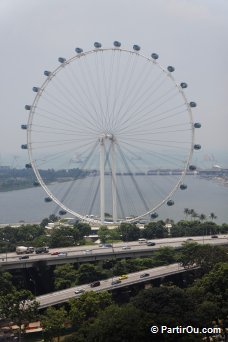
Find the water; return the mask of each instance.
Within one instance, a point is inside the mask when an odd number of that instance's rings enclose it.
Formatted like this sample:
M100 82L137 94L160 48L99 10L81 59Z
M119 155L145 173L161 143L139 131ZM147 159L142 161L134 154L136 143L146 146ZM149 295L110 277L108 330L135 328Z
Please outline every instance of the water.
M184 191L177 191L174 196L175 205L171 207L165 205L158 210L159 218L164 219L169 218L177 221L184 218L184 208L194 209L199 214L203 213L208 217L212 211L217 216L216 223L228 223L228 188L221 184L211 180L200 179L199 177L191 176L186 176L185 181L188 185L188 189ZM42 188L32 188L28 189L0 193L0 224L16 223L22 220L27 223L34 222L39 222L44 218L56 211L56 205L53 203L45 203L44 200L45 194ZM80 193L74 201L80 201L82 197Z

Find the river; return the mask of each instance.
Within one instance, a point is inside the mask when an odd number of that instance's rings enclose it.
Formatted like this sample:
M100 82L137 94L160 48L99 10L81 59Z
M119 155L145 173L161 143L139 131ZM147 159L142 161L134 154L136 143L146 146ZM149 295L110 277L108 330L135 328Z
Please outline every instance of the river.
M175 205L171 207L164 205L158 210L159 218L164 220L167 218L173 219L175 222L185 218L184 213L184 208L194 209L198 214L204 213L208 218L212 211L217 216L216 223L228 223L228 188L222 184L211 180L202 179L197 176L186 176L185 181L188 185L188 189L184 191L177 191L174 196ZM53 203L45 203L44 200L45 194L43 188L30 188L26 189L6 192L0 192L0 223L3 224L16 223L22 221L26 223L39 222L44 218L56 212L56 205ZM77 196L79 201L81 196Z

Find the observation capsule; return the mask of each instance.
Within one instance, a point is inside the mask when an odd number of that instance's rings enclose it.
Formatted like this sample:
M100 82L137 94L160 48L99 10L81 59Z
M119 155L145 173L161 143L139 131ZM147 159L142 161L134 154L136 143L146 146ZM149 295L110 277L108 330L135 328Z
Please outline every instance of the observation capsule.
M26 124L22 124L21 127L21 129L26 130L27 129L27 125Z
M25 109L27 110L31 110L31 106L29 105L25 105Z
M174 205L174 201L172 200L168 200L167 203L168 206L173 206Z
M136 51L140 51L140 49L141 49L139 45L133 45L133 49Z
M159 57L160 56L156 53L152 53L151 56L154 60L157 60Z
M66 62L66 59L62 57L60 57L59 56L58 61L63 64L64 63Z
M151 218L154 219L158 217L158 216L157 212L153 212L151 215Z
M36 186L40 186L40 183L38 181L34 181L33 184L33 186L38 187Z
M196 166L194 165L189 165L189 170L191 171L195 171L196 170Z
M27 147L28 149L27 144L22 144L21 147L21 149L27 149Z
M167 69L169 72L174 72L175 70L176 69L172 66L168 66Z
M50 76L51 74L51 72L46 70L44 72L45 77L46 76Z
M194 128L201 128L201 123L194 123Z
M190 102L189 104L191 108L192 106L192 108L197 106L198 105L194 102Z
M121 45L122 44L118 41L114 41L113 44L115 47L120 47Z
M185 184L181 184L180 187L181 190L186 190L187 189L187 185Z
M200 150L201 149L201 145L199 144L195 144L194 147L195 150Z
M28 168L32 168L32 167L31 163L27 163L26 165L25 163L25 168L30 169Z
M181 83L180 84L181 88L183 88L183 89L188 87L187 83L183 82Z
M83 52L83 49L78 47L76 49L75 47L75 52L79 54Z
M40 88L38 87L34 87L32 88L33 92L39 92Z
M101 43L97 42L95 42L94 45L95 48L101 48L102 47Z
M60 210L59 213L59 215L66 215L67 212L64 210Z
M53 200L49 197L45 197L44 200L46 202L51 202Z

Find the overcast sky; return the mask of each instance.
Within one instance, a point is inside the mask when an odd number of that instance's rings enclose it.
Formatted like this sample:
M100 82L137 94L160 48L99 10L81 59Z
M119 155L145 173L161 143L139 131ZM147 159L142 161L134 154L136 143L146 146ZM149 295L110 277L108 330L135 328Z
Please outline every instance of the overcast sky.
M27 160L27 152L20 149L20 145L26 142L25 132L20 129L20 125L27 122L28 113L24 109L24 105L32 103L34 96L32 86L38 86L44 81L43 70L54 70L58 64L57 58L61 56L68 58L74 55L75 46L79 46L86 50L92 49L94 41L100 41L104 47L111 47L114 40L122 41L122 46L131 49L134 43L140 44L143 54L150 56L151 52L157 52L160 57L160 62L162 66L174 65L176 70L174 76L177 81L186 81L189 86L186 92L188 99L197 102L198 106L194 111L195 121L202 123L202 127L197 135L197 143L202 144L202 150L198 156L198 161L203 164L206 160L215 157L212 161L228 167L227 139L228 119L227 101L228 85L227 57L228 53L228 0L222 0L63 0L0 0L0 35L1 49L0 80L1 84L0 101L1 124L0 129L0 161L2 165L11 164L17 159L17 165L22 166Z

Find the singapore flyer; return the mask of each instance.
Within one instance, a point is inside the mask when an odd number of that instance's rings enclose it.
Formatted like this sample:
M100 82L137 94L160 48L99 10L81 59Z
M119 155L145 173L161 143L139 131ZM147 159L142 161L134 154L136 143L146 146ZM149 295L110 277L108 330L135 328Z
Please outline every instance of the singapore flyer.
M46 194L44 198L45 202L56 202L60 216L68 213L81 220L102 224L109 222L135 222L143 218L157 218L159 206L165 205L171 207L176 204L173 198L175 191L188 189L183 179L187 173L195 173L196 167L191 162L193 151L202 147L194 141L195 129L200 128L200 123L194 121L192 112L197 103L187 99L185 94L186 82L174 80L175 67L169 65L163 68L159 63L159 55L153 52L149 57L143 54L139 45L135 45L130 49L123 48L120 42L115 41L111 47L104 47L97 41L91 51L85 51L77 46L72 58L58 57L59 66L52 71L44 70L45 79L42 85L32 87L35 94L34 102L24 107L28 112L28 122L20 127L27 131L27 143L20 147L28 150L29 162L26 167L34 170L37 185L41 185Z

